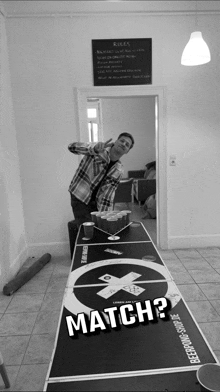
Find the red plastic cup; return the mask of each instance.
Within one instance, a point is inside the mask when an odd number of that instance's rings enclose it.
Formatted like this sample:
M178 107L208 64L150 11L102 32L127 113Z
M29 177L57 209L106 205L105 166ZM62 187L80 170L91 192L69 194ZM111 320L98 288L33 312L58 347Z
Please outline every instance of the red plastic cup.
M101 217L101 229L105 231L109 230L108 229L107 221L108 217L107 214L102 216Z
M101 218L104 214L105 216L105 212L99 212L97 215L96 213L97 223L98 228L101 228Z
M118 230L118 220L119 219L115 218L111 217L113 218L108 218L107 221L108 232L111 234L115 234Z
M132 211L128 210L124 210L123 213L124 211L127 215L126 216L126 224L127 226L130 222L130 218Z
M95 224L97 227L97 219L96 215L100 212L99 211L95 211L90 213L91 217L91 219Z
M122 229L124 225L123 219L123 215L119 213L116 215L116 216L118 220L118 231Z
M106 215L108 218L115 217L116 214L112 212L108 212Z
M83 224L84 230L84 234L86 238L91 239L93 238L94 233L94 229L95 223L93 222L84 222Z
M122 222L124 228L127 224L127 212L123 211L120 213L122 217Z
M220 365L218 364L209 363L203 365L197 370L196 375L199 382L201 391L203 391L220 392Z

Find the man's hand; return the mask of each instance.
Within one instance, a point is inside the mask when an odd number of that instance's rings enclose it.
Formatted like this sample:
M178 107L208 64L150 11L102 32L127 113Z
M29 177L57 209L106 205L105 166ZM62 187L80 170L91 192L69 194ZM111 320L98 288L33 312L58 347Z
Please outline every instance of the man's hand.
M115 144L112 142L111 143L112 138L107 141L105 142L100 142L95 145L94 148L95 153L99 153L104 151L107 147L111 147Z

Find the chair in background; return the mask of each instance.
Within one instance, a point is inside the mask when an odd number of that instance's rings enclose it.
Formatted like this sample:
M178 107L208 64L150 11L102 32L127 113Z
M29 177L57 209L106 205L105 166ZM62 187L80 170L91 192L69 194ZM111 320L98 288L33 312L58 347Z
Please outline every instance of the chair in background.
M133 178L133 191L134 199L138 200L139 206L146 201L149 196L156 194L156 161L155 161L148 163L146 166L147 170L136 170L128 171L128 176L129 178Z
M154 194L156 194L156 180L154 179L150 180L144 179L136 179L138 180L134 180L134 196L137 201L138 201L140 207L141 203L142 203L146 201L148 197Z
M115 207L116 202L117 203L126 203L128 207L128 203L133 202L133 178L128 178L130 179L122 179L119 184L117 189L116 189L114 201L113 203Z
M128 178L131 178L135 179L144 178L144 173L145 175L146 170L131 170L129 171L128 172Z

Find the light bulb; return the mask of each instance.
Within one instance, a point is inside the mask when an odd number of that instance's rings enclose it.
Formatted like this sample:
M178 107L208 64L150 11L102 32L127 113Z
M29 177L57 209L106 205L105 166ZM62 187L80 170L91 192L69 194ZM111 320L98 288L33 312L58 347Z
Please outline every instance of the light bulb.
M211 57L210 52L208 46L204 40L203 41L202 33L198 31L191 33L190 39L184 49L181 59L181 64L187 66L192 66L199 65L207 63L211 60Z

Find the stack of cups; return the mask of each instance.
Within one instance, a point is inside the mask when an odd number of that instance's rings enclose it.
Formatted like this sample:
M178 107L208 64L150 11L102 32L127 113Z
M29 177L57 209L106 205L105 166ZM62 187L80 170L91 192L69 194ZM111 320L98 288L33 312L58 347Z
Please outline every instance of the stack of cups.
M131 211L129 210L124 210L122 211L109 211L101 212L97 211L91 212L91 221L95 223L95 226L111 234L113 234L119 231L129 224L130 220Z

